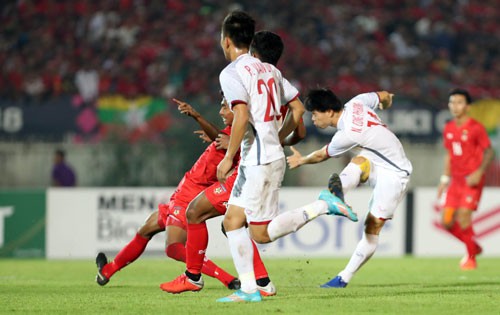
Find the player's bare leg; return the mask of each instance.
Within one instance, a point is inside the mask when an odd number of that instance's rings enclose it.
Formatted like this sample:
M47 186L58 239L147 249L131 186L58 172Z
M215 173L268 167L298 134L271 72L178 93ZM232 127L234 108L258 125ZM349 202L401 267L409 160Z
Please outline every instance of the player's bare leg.
M158 225L158 211L155 211L147 218L145 222L140 228L135 236L126 246L122 248L113 261L108 263L106 255L102 252L97 255L96 259L96 263L98 270L96 281L99 285L103 286L107 284L109 280L115 273L134 261L142 254L150 239L156 234L164 230Z
M351 190L357 187L360 183L364 183L369 179L371 168L370 161L362 156L357 156L352 158L350 162L343 170L339 175L335 173L331 175L328 185L330 192L336 195L344 201L344 195L348 193Z

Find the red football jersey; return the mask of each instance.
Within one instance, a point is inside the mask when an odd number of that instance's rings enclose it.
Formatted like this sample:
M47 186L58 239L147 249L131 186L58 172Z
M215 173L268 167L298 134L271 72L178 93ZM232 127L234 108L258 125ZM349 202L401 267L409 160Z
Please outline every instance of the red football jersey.
M452 177L462 177L470 174L479 168L482 162L484 149L489 148L491 144L484 126L477 121L471 118L470 118L461 126L457 126L454 119L446 124L443 132L444 142L444 147L448 150L450 158L450 169Z
M199 158L188 172L187 171L178 185L176 190L171 197L171 200L175 199L179 202L183 202L187 204L193 200L199 193L217 181L217 166L225 156L226 150L217 150L215 141L213 141ZM230 135L231 130L231 126L228 126L220 132Z

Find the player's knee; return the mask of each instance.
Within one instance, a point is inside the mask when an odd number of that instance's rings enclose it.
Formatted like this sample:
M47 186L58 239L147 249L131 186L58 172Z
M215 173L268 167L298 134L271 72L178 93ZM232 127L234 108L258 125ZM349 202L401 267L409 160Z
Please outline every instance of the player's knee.
M351 162L355 164L360 168L361 172L360 181L363 183L367 181L369 177L371 168L370 163L370 161L366 158L362 156L356 156L351 159Z
M196 220L197 215L196 214L195 208L190 205L192 204L190 204L186 211L186 218L188 223L195 224L199 222L195 222Z
M196 201L192 201L189 205L186 211L186 218L188 223L193 224L197 224L201 223L205 221L204 217L205 213L205 212L201 210L203 209Z
M455 209L450 207L445 207L443 211L443 213L441 223L443 227L444 228L448 230L452 228L454 224L455 218Z
M184 262L186 257L184 244L180 243L173 243L166 246L165 252L168 257L178 261Z
M355 164L360 165L366 162L368 160L362 156L356 156L351 159L351 162Z
M373 235L379 235L380 232L384 225L385 225L386 219L380 218L378 218L374 216L370 213L367 217L366 221L365 222L365 233Z
M256 243L261 244L266 244L271 242L271 240L268 235L264 235L261 234L257 235L252 235L252 238Z
M451 229L453 225L453 221L448 220L444 220L444 218L441 222L442 227L447 230L450 230Z
M459 212L456 218L457 221L459 225L462 229L468 228L472 223L472 219L470 215L466 214L462 214Z
M260 244L264 244L272 242L272 241L267 230L267 225L250 225L249 231L251 237L256 243Z
M153 212L146 220L145 222L136 233L145 238L151 238L162 230L158 223L158 212Z

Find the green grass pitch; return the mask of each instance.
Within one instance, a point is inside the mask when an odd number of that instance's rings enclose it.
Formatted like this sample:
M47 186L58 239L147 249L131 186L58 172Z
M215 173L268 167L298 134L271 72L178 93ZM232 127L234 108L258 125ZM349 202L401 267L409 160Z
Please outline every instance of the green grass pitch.
M500 258L479 258L479 270L464 272L458 269L459 258L425 259L409 258L382 258L374 257L356 276L346 289L321 289L317 287L343 268L348 258L338 259L301 258L293 259L267 259L266 263L272 279L278 289L277 296L267 298L261 303L215 303L216 299L231 293L215 279L205 277L205 288L199 293L190 292L177 295L168 294L159 289L159 283L172 280L184 270L183 264L167 259L146 258L140 259L116 274L105 287L100 287L94 282L96 269L93 261L60 261L0 259L0 313L77 314L296 314L500 314ZM232 262L228 259L215 261L234 273Z

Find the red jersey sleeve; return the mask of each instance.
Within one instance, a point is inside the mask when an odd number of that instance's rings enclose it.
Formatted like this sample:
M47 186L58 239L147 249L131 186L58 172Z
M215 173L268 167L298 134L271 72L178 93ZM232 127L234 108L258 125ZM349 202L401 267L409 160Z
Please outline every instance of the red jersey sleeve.
M443 145L447 150L451 150L451 138L448 136L450 132L450 124L453 122L447 122L443 130Z
M478 122L476 122L476 129L475 127L476 136L478 147L482 148L483 150L489 148L491 145L491 143L486 130L482 124Z

